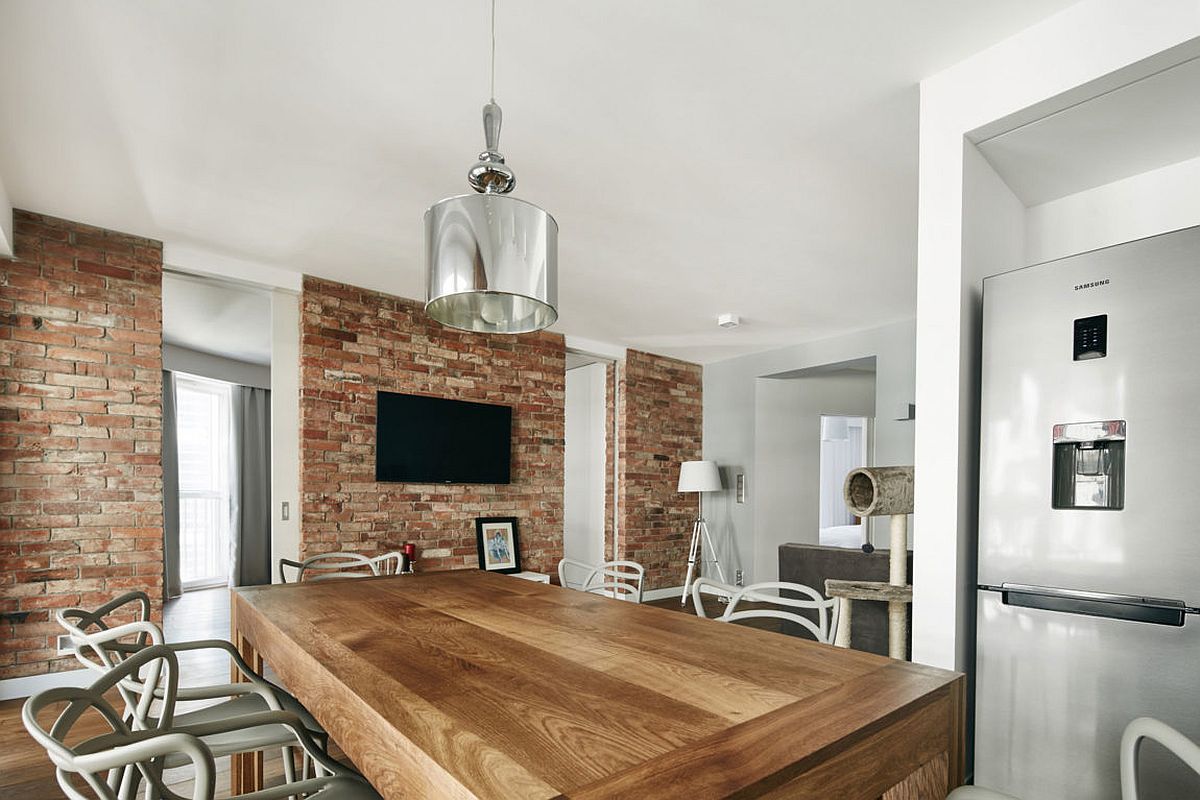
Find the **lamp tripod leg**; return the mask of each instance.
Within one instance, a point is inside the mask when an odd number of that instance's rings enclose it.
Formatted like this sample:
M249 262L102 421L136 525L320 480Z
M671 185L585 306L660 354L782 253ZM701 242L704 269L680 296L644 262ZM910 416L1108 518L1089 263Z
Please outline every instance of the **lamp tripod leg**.
M728 583L720 563L718 555L705 520L701 519L697 523L702 533L704 543L711 555L711 560L716 568L719 578L722 583Z
M689 551L688 563L685 580L681 597L681 605L686 605L691 589L692 580L698 555L698 550L700 545L700 541L702 520L698 520L694 523L692 536Z

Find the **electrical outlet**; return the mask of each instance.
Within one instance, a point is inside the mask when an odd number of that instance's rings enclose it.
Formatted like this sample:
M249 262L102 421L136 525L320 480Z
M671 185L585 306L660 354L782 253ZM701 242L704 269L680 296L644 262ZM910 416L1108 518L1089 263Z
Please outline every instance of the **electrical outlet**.
M739 569L735 571L735 582L737 586L743 586L743 570Z
M287 501L283 501L281 505L281 517L282 521L288 521L290 518L290 503Z
M57 655L69 655L75 653L75 648L69 635L61 634L57 636Z

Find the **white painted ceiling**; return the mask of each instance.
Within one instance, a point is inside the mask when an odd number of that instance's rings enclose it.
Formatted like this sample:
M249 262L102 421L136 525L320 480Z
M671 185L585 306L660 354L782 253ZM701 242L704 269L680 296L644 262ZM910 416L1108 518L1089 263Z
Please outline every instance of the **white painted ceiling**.
M263 290L167 272L164 276L162 293L164 342L210 354L256 364L270 365L271 361L271 308L269 295Z
M1031 123L980 142L978 148L1026 206L1035 205L1200 156L1200 58L1193 59Z
M1070 0L857 0L785 0L688 2L500 0L496 94L506 113L501 148L518 175L518 195L546 207L560 222L560 332L706 361L909 318L915 313L917 82L1070 4ZM487 98L487 6L484 0L318 2L314 0L3 0L0 11L0 172L14 205L162 239L171 247L318 275L411 297L422 297L421 216L431 201L466 191L465 172L481 148L480 106ZM714 317L724 311L742 315L740 329L718 330Z

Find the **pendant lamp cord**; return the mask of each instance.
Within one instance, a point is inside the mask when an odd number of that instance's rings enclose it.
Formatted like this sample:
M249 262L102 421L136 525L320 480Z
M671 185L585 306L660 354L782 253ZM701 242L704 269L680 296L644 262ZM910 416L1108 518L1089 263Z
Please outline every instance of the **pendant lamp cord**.
M496 0L491 0L491 63L490 76L491 80L490 87L490 98L491 102L495 103L495 62L496 44L495 31L496 9Z

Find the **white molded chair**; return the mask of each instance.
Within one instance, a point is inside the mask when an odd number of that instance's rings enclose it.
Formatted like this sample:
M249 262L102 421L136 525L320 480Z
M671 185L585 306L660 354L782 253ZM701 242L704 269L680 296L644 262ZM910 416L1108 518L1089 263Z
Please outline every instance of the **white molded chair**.
M641 604L643 595L644 567L636 561L622 560L610 561L595 565L572 559L562 558L557 566L561 586L569 588L567 573L572 570L584 576L578 583L580 591L599 594Z
M287 711L301 720L310 736L326 744L328 735L295 697L256 674L230 642L222 640L201 640L167 643L161 628L150 619L150 600L144 592L135 591L127 593L92 611L81 609L62 609L56 613L56 620L70 637L76 659L85 667L103 676L113 673L127 661L152 646L163 647L175 654L200 650L217 650L229 658L233 666L244 678L243 682L176 687L171 698L175 724L183 725L223 724L239 718L270 711ZM283 749L285 777L294 781L290 748L295 745L295 738L285 726L255 726L244 731L223 733L206 741L205 746L216 756L278 748ZM164 699L160 689L155 688L153 676L144 680L138 672L126 673L114 686L125 704L125 719L134 730L154 729L161 724L161 713L152 708L153 701ZM138 609L136 621L112 626L112 616L122 616L121 610L132 605ZM216 701L194 711L174 713L174 703L189 701ZM181 756L176 754L168 759L168 768L182 764ZM303 767L306 774L310 763L306 754Z
M717 581L713 579L701 577L694 580L692 586L692 593L694 608L697 615L703 618L708 618L702 603L702 594L710 594L722 598L722 602L727 603L742 587Z
M1139 785L1137 764L1140 747L1143 740L1150 739L1159 743L1196 773L1200 775L1200 747L1174 728L1158 720L1146 717L1141 717L1132 721L1125 729L1121 742L1120 769L1123 800L1139 800Z
M280 558L279 569L280 580L285 583L342 578L358 578L398 574L401 558L398 552L387 553L374 557L352 552L336 552L316 555L300 561L284 558ZM296 570L294 575L290 580L284 568Z
M375 570L375 574L380 576L401 574L401 569L403 562L403 555L398 551L392 551L374 557L370 559Z
M174 713L178 684L178 659L170 646L146 646L116 666L88 688L60 687L31 696L22 707L22 721L29 734L45 749L56 770L56 778L64 794L72 800L116 800L135 796L140 781L147 781L147 796L184 800L165 786L161 771L172 765L191 765L193 772L192 800L213 800L215 793L214 753L207 742L255 727L283 728L292 736L291 744L301 747L328 775L286 784L246 795L257 800L275 800L302 796L332 800L378 800L378 795L358 775L330 758L313 743L300 719L292 713L278 710L183 727ZM153 725L140 729L127 723L103 697L106 691L131 681L141 684L146 697L157 699L162 708ZM109 732L67 744L72 728L88 712L107 723ZM50 706L66 704L48 730L38 721L38 714Z
M733 586L705 578L694 580L692 591L694 608L698 616L706 617L702 601L702 594L707 593L728 597L728 604L722 615L716 619L726 622L737 622L749 619L768 618L788 621L799 625L812 634L818 642L832 644L837 623L838 611L836 599L823 597L818 591L802 584L786 582L763 582L744 587ZM785 608L764 608L737 610L738 604L744 601L769 604ZM786 608L814 610L818 613L816 622L803 615L786 610ZM786 596L782 592L788 592L803 595L804 599Z
M1200 776L1200 747L1174 728L1158 720L1147 717L1141 717L1129 722L1123 734L1120 747L1121 800L1139 800L1138 759L1141 743L1147 739L1155 740ZM946 800L1018 800L1012 796L984 788L972 786L966 786L955 789Z

